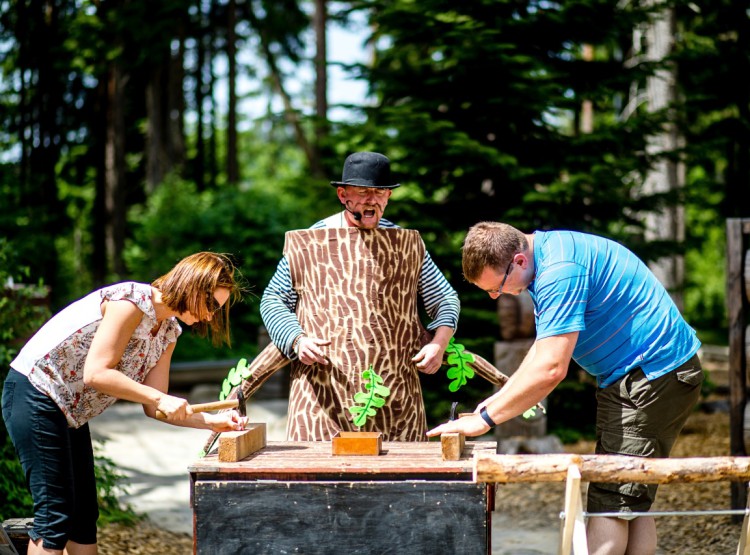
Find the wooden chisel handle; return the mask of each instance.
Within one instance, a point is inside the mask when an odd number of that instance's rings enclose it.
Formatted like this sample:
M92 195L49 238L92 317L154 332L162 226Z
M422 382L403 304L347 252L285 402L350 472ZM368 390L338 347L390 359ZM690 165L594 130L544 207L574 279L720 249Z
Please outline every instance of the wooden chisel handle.
M218 410L234 408L238 407L239 403L238 399L230 399L228 400L211 402L191 405L193 413L197 413ZM166 414L157 409L156 412L156 418L160 420L166 420L167 418Z

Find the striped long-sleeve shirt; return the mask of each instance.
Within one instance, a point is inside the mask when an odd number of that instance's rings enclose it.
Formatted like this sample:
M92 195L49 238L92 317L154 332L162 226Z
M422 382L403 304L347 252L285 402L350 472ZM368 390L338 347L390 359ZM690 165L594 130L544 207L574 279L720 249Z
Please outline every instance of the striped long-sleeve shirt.
M288 260L282 257L273 276L263 294L260 305L261 317L272 341L285 355L292 359L296 358L293 349L293 342L304 331L295 313L298 297L292 286L291 276ZM444 325L455 330L457 326L460 307L458 295L437 267L426 250L419 279L417 292L426 312L432 320L426 327L431 331ZM345 227L344 213L338 213L313 225L310 229ZM400 228L395 224L381 217L379 228Z

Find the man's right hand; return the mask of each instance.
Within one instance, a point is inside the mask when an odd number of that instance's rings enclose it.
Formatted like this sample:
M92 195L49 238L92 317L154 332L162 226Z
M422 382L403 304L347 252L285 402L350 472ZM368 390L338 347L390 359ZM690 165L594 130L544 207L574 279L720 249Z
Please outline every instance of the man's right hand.
M324 348L331 345L331 341L309 336L302 336L297 343L297 354L299 359L303 364L310 365L317 363L324 365L330 364Z

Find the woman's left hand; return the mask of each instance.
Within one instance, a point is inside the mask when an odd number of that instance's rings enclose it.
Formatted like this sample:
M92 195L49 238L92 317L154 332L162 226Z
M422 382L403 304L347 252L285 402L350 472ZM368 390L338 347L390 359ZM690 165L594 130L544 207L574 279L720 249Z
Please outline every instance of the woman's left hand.
M206 414L205 417L206 422L210 427L212 431L218 433L232 431L240 431L244 429L247 423L247 417L243 417L235 410L213 414Z

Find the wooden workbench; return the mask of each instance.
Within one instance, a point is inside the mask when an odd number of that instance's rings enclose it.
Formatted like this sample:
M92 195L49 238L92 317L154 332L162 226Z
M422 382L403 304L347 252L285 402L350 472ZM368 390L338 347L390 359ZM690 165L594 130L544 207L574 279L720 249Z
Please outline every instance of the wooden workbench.
M440 441L425 442L385 442L380 456L332 456L330 442L269 442L266 448L237 463L220 463L215 455L204 458L189 466L194 524L194 554L284 553L317 554L425 553L478 554L490 552L491 515L494 499L493 485L472 482L473 453L495 453L496 442L467 442L461 461L442 461Z

